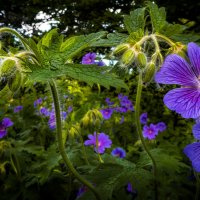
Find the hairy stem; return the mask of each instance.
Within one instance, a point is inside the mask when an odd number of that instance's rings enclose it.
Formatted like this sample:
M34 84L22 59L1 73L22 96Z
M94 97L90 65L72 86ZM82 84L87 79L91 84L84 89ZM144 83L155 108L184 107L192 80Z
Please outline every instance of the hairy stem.
M49 82L51 90L54 103L56 119L56 128L57 138L59 150L64 162L70 171L79 181L90 189L94 194L97 200L101 200L99 193L97 191L93 185L82 177L76 170L73 166L67 155L65 151L65 148L63 143L62 132L62 124L60 110L60 105L59 100L58 93L55 82L53 80Z
M157 183L157 168L156 163L147 146L145 142L144 138L142 134L142 131L140 121L140 104L142 89L142 72L140 72L139 77L137 89L136 99L135 110L135 114L136 126L137 132L142 144L144 149L150 158L152 162L153 166L154 180L155 180L154 184L155 190L155 200L159 199L158 198Z

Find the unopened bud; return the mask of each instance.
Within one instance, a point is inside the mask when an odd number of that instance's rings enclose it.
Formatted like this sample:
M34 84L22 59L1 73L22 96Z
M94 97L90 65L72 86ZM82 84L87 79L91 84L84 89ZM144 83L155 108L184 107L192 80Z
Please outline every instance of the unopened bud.
M8 81L8 85L10 90L13 92L19 91L18 90L21 86L22 80L22 76L20 72L18 71L17 71L14 76L10 77Z
M143 52L139 52L138 56L137 57L137 61L140 68L145 68L147 64L147 59L144 53Z
M119 54L122 53L127 50L130 46L129 44L125 43L119 45L114 49L113 53L115 54Z
M144 81L144 83L150 82L154 75L155 71L155 65L152 61L151 63L149 63L146 69L143 81Z
M121 59L122 63L124 63L126 65L130 65L132 62L133 64L133 62L135 58L135 54L133 49L128 49L128 50L123 53L125 54L123 54Z
M1 64L0 71L0 77L4 77L8 78L13 76L14 75L17 68L16 69L16 64L14 60L8 59L4 60Z

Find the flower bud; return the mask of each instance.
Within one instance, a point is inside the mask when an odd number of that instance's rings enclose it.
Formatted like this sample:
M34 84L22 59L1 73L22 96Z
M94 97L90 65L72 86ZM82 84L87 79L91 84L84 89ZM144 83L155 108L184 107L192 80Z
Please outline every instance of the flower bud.
M113 53L115 54L119 54L122 53L127 50L130 46L129 44L125 43L119 45L114 49Z
M14 76L15 72L17 68L16 69L16 64L14 60L8 59L4 60L1 64L0 71L0 77L5 77L9 79L10 77Z
M155 64L152 62L150 62L147 66L144 77L143 82L144 80L144 83L150 82L154 75L155 71Z
M9 88L12 92L16 92L21 86L22 80L22 76L20 72L18 71L17 71L14 76L10 77L8 81L8 84Z
M137 67L144 68L145 68L147 64L147 59L144 53L143 52L139 52L138 56L137 57L137 61L139 66Z
M128 50L123 53L125 54L123 54L121 59L122 63L124 63L126 65L130 65L132 62L133 64L133 62L135 58L135 54L133 49L128 49Z

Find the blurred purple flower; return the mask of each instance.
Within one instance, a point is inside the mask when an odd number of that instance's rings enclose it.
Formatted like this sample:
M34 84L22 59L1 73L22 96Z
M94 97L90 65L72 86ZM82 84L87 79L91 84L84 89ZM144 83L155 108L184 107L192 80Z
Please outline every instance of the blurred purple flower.
M156 82L164 84L177 84L181 86L180 88L173 89L166 94L164 98L164 102L167 107L172 110L180 114L185 118L196 118L200 116L200 79L199 81L200 73L200 47L194 43L190 42L187 47L188 55L190 62L189 63L184 59L180 56L175 54L170 55L165 59L164 63L159 72L156 73L155 80Z
M114 108L115 111L121 113L126 113L128 110L128 108L124 107L118 107Z
M95 64L99 65L97 66L105 66L105 63L101 60Z
M156 126L158 130L158 131L162 132L166 130L167 127L165 123L164 122L160 122L156 124Z
M7 133L7 128L13 125L14 123L9 119L11 118L4 118L0 123L0 138L3 138Z
M198 140L200 140L200 123L193 125L192 131L193 133L194 138Z
M147 124L147 118L148 120L147 112L143 113L140 115L140 123L144 125Z
M183 150L186 155L190 160L192 163L192 165L194 169L196 172L200 172L200 142L196 142L191 144L190 144L185 147L184 150Z
M133 191L133 187L131 183L129 182L128 182L126 190L130 193L134 192Z
M112 102L111 103L110 98L106 98L105 101L106 102L108 106L110 106L114 104L114 102Z
M14 123L10 120L11 119L6 117L2 120L2 124L6 129L8 127L13 126Z
M38 105L42 104L43 101L42 98L40 98L34 101L34 107L36 107Z
M104 133L99 133L96 138L96 132L94 132L94 135L90 134L88 136L89 140L86 140L84 143L85 146L92 146L90 145L94 146L95 153L96 152L102 154L104 153L105 149L106 148L110 148L112 144L112 142L109 138L109 136ZM98 145L96 148L96 144Z
M143 131L142 131L144 138L148 138L150 140L155 139L156 135L158 135L158 130L156 125L152 124L150 124L150 126L145 125L143 128Z
M111 119L109 118L111 117L113 113L113 109L111 108L107 108L105 109L100 110L101 114L102 113L103 118L107 120L107 119Z
M20 112L23 108L23 106L19 105L20 106L16 106L14 109L14 113L16 113Z
M96 54L94 53L87 53L87 54L83 56L82 61L81 63L84 64L95 64L95 62Z
M73 111L73 107L71 106L69 106L68 109L68 113L71 113Z
M45 116L49 116L50 114L49 110L47 108L43 107L41 108L40 109L40 114Z
M120 147L116 147L118 148L113 149L111 153L111 155L116 157L123 158L126 156L126 151L122 148Z
M52 130L56 128L56 121L55 112L54 111L50 112L50 116L49 114L50 117L48 122L49 126L50 130L51 128Z

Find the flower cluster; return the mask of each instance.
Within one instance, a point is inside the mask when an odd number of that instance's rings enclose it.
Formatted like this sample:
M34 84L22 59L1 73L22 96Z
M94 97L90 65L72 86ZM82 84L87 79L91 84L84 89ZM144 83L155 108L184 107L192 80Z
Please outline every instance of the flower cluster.
M106 64L101 60L97 62L95 61L96 57L96 53L87 53L87 54L83 56L81 63L84 64L97 64L99 66L103 66Z
M104 133L95 134L97 133L95 132L94 131L94 135L90 134L88 136L89 140L86 140L84 143L84 145L89 146L93 146L96 153L104 154L102 153L104 153L106 148L110 148L112 144L112 142L109 137L109 136Z
M11 126L13 126L14 123L9 119L11 118L6 118L8 117L4 118L3 119L0 123L0 138L3 138L7 133L7 128Z
M131 101L132 100L129 100L128 96L122 95L124 94L119 94L118 97L119 102L119 106L117 105L116 107L115 103L110 101L110 98L106 98L105 102L107 103L108 108L101 109L100 111L102 114L103 118L107 120L108 119L110 119L114 111L118 113L122 113L121 114L125 113L129 111L133 111L134 109L133 105ZM122 116L122 118L120 122L121 123L123 123L124 119L124 116Z
M44 103L42 98L40 98L34 101L34 107L38 106L39 105L40 105L39 109L39 113L38 114L43 117L49 117L48 124L50 129L53 130L56 128L56 119L54 106L52 104L52 109L49 109L43 106L43 102ZM61 113L62 120L65 120L68 114L72 112L73 108L72 106L69 106L67 110L67 112L63 111Z
M148 116L146 112L140 115L140 120L141 124L145 125L143 127L143 131L142 131L144 138L148 138L150 140L155 139L159 132L162 132L166 130L166 128L167 128L165 123L164 122L160 122L156 124L151 123L148 127L148 124L147 126Z

